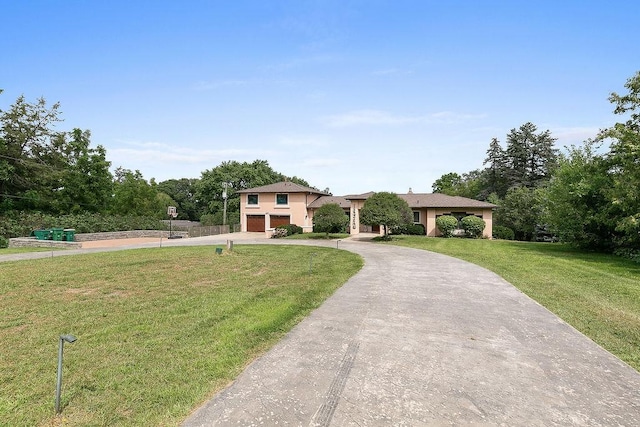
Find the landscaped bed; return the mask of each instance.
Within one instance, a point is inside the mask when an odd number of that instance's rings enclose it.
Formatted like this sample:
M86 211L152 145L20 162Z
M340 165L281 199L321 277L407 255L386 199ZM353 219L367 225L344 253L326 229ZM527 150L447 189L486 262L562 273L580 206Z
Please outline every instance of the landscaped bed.
M362 260L357 255L332 248L290 246L235 246L233 251L216 255L214 246L141 249L5 263L0 264L0 338L4 344L0 365L0 425L117 425L121 426L176 425L195 407L227 384L254 358L265 351L362 267ZM77 335L77 342L65 346L61 417L54 417L54 405L58 343L59 334ZM309 273L309 259L313 252L313 272Z

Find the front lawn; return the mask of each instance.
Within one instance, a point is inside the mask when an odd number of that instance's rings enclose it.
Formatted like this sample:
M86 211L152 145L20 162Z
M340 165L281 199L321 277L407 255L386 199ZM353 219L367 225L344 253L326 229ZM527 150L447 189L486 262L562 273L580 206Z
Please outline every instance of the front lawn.
M15 426L108 426L176 426L197 406L231 381L258 355L263 353L363 266L360 256L331 248L296 246L238 246L217 256L214 247L178 247L131 250L0 263L0 339L3 343L0 361L0 425ZM77 335L77 342L65 346L62 397L62 417L53 417L59 334ZM315 253L313 273L308 272L311 253Z
M583 252L561 244L518 242L513 241L433 238L403 236L395 237L391 244L413 247L449 255L484 267L496 273L615 355L640 371L640 265L631 261L611 255Z

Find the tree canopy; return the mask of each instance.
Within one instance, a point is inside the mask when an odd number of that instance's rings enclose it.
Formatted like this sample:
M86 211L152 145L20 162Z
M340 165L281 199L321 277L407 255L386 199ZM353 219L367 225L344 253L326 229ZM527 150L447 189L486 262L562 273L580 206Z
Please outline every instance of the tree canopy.
M327 203L319 208L314 214L313 219L313 223L314 231L319 232L324 232L325 234L342 232L348 224L349 218L345 213L345 211L336 203Z
M626 116L626 120L600 132L593 141L587 141L584 147L571 147L567 156L562 158L558 170L546 191L545 219L562 240L584 247L614 251L640 258L640 199L638 191L640 187L640 78L639 71L624 84L629 93L623 94L612 93L608 100L614 104L614 114ZM608 152L599 154L599 144L610 143Z
M384 226L385 237L389 232L389 228L399 226L411 224L413 219L411 210L407 202L393 193L387 192L377 192L366 200L360 212L360 222L366 225L379 225Z
M45 98L40 98L34 103L28 103L22 95L7 111L0 111L0 212L37 210L52 213L97 212L105 210L110 202L112 179L104 147L90 148L90 132L86 130L74 129L70 132L59 131L55 129L56 124L61 121L58 102L48 107Z

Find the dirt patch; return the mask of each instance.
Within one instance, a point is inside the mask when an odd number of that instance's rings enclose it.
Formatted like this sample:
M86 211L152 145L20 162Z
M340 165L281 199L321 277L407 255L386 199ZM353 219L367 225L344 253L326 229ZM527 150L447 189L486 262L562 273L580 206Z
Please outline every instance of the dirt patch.
M146 237L148 238L136 238L120 239L102 240L90 241L82 242L82 249L95 248L114 247L134 245L144 243L149 243L156 242L160 245L160 238L157 237L153 238ZM168 239L162 239L165 241Z

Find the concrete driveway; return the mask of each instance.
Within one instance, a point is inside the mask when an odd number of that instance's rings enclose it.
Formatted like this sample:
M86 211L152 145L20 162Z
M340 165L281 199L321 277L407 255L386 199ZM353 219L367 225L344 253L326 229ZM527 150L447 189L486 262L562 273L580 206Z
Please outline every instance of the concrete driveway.
M182 427L215 426L408 426L443 425L568 426L640 426L640 375L496 275L472 264L434 253L346 239L338 246L364 256L366 266L265 355L252 363L236 381L192 414ZM228 238L238 243L313 244L317 242L269 240L257 235L237 234L165 241L164 245L224 244ZM121 249L101 248L1 256L0 261ZM159 243L145 243L124 247L153 247ZM336 247L335 241L318 244Z
M520 425L524 426L573 425L593 426L640 425L640 378L639 374L493 273L471 264L445 256L418 250L345 240L339 246L364 256L366 263L363 269L265 355L250 365L235 382L200 408L182 426L252 426L256 425L325 426Z

